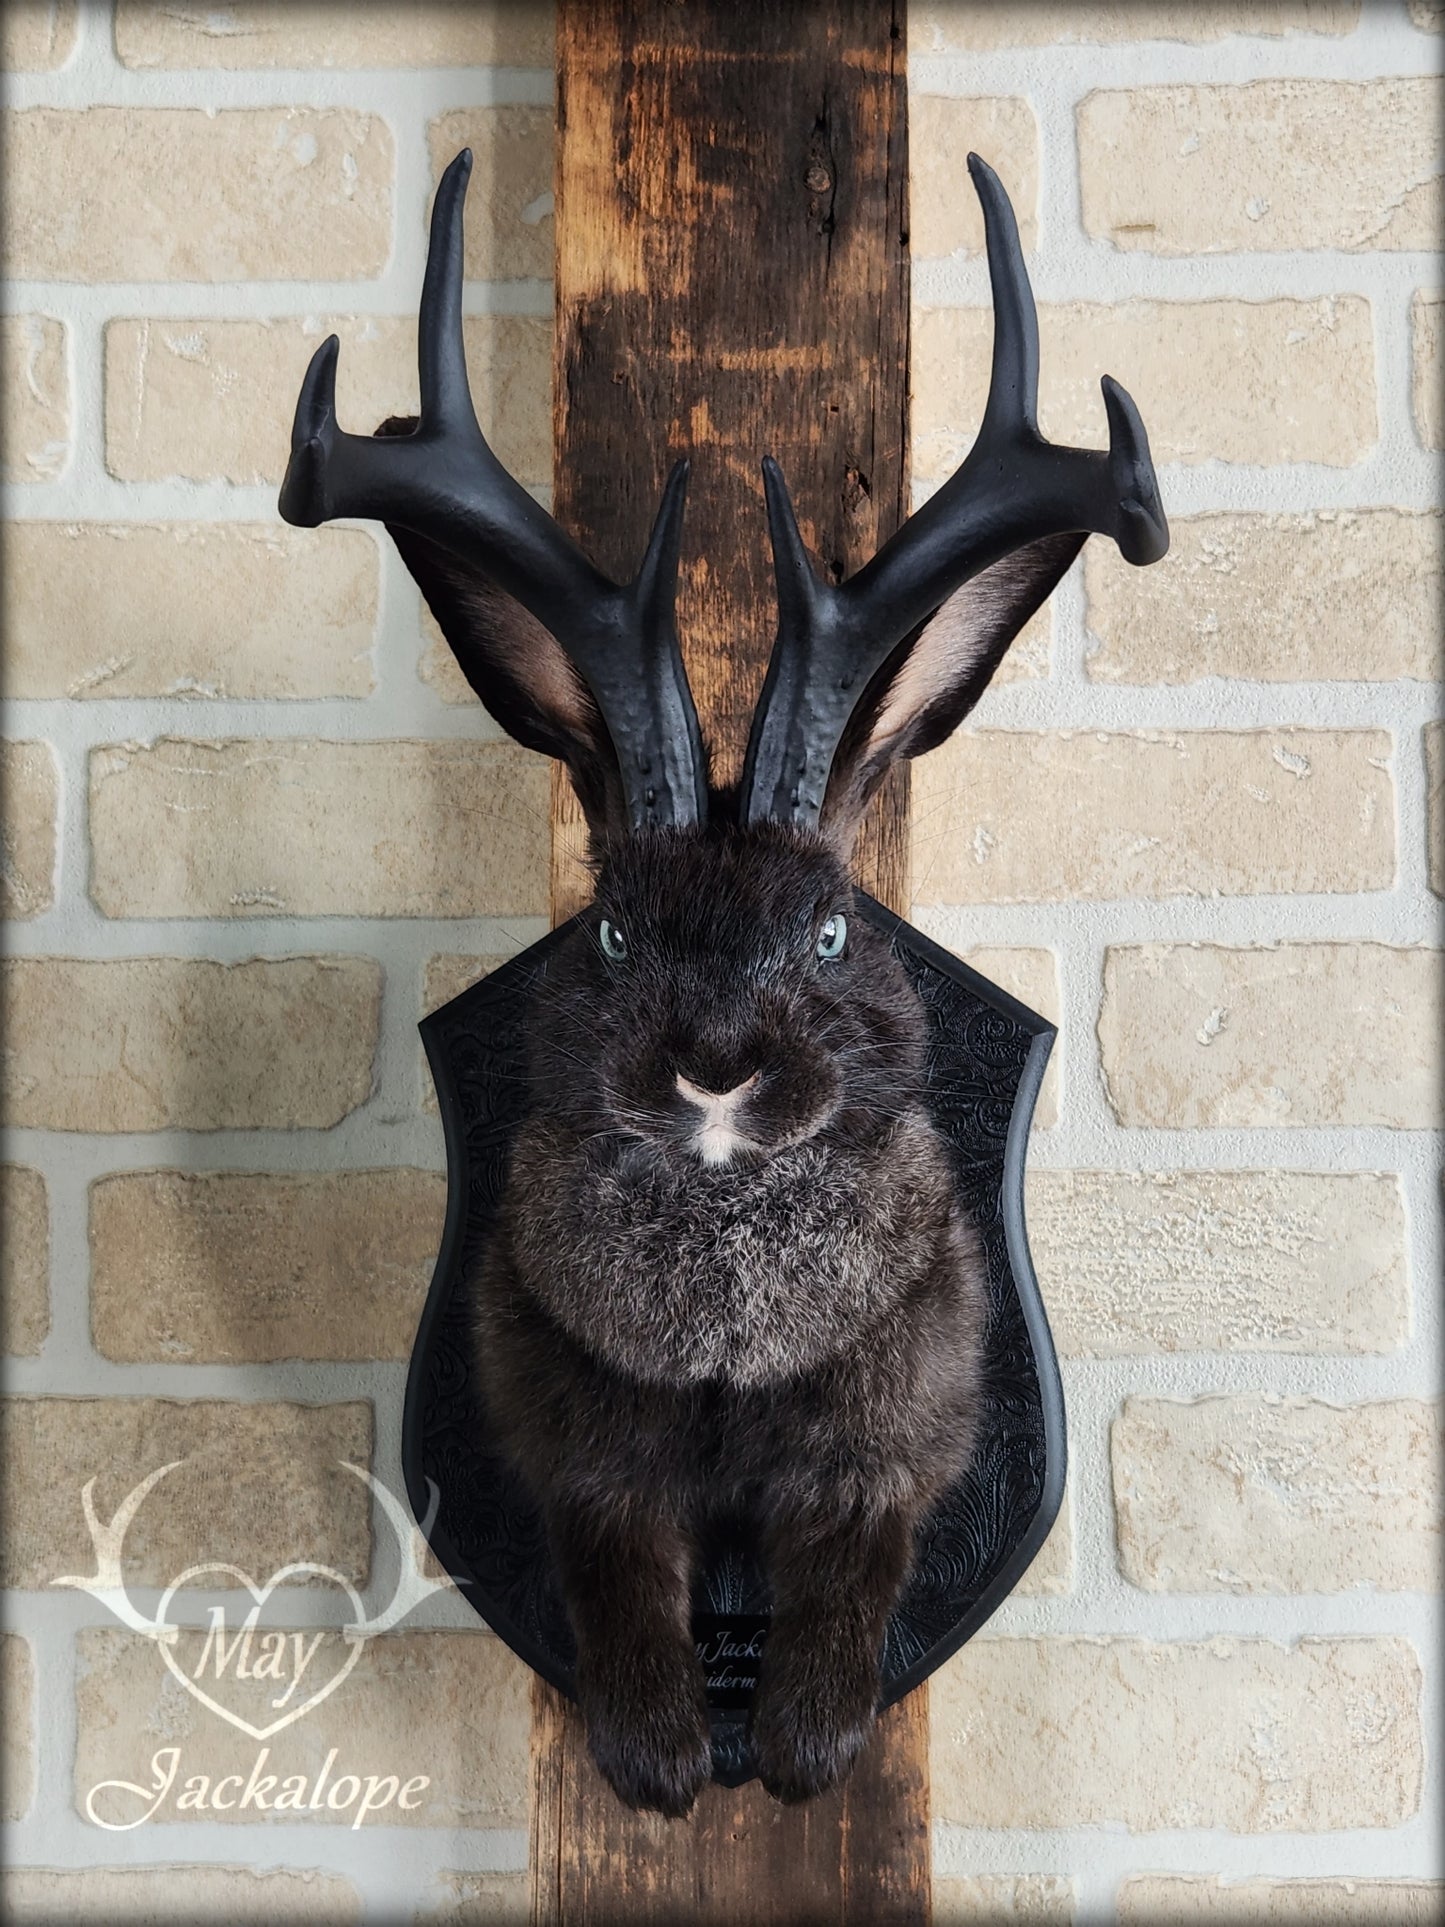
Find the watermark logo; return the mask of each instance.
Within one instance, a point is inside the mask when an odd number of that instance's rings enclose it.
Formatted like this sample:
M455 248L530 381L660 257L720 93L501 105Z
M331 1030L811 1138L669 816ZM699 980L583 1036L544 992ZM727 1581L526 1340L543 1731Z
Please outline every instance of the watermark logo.
M185 1568L162 1592L152 1617L138 1609L126 1590L121 1566L125 1537L150 1491L183 1462L178 1459L153 1471L128 1494L107 1523L96 1515L93 1478L82 1490L82 1505L94 1547L96 1571L91 1575L65 1575L52 1583L88 1592L128 1629L154 1642L167 1669L188 1694L215 1715L260 1744L309 1715L342 1686L360 1659L368 1640L393 1629L429 1596L451 1585L447 1576L431 1577L425 1570L425 1538L436 1516L439 1493L429 1481L429 1507L419 1534L398 1499L366 1469L343 1460L343 1467L369 1487L396 1536L402 1555L399 1579L387 1606L369 1618L360 1595L345 1574L314 1561L298 1560L276 1570L263 1584L233 1562L203 1561ZM152 1761L153 1787L111 1780L94 1787L85 1805L91 1820L109 1830L127 1830L153 1816L179 1782L180 1748L167 1748ZM350 1614L343 1625L282 1630L267 1627L263 1617L273 1594L288 1584L318 1580L337 1588ZM206 1626L180 1625L170 1617L176 1593L192 1587L243 1593L250 1600L233 1623L224 1604L209 1605ZM360 1805L353 1826L383 1805L404 1792L397 1776L340 1775L326 1796L331 1811L344 1809L334 1793L350 1784ZM192 1776L182 1787L177 1809L224 1811L233 1802L219 1798L225 1779L212 1790L207 1776ZM94 1809L96 1796L109 1790L138 1795L153 1802L139 1819L107 1820ZM260 1774L271 1750L264 1746L246 1785L245 1803L262 1811L297 1806L298 1800L266 1800L277 1778ZM288 1778L287 1786L305 1781L304 1804L312 1811L319 1809L325 1780L337 1757L333 1749L315 1786L301 1774ZM415 1778L405 1783L409 1794L430 1782Z

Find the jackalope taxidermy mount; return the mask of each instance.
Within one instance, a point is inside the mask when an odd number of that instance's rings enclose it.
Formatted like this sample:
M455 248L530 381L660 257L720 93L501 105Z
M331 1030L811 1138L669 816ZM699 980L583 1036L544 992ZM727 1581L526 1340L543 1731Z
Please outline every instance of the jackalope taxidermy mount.
M603 576L487 447L471 404L461 331L466 151L448 167L437 192L420 314L420 418L388 419L372 438L340 432L334 415L335 337L316 353L301 391L280 511L302 527L343 515L382 519L483 704L518 742L565 762L586 817L597 892L581 922L592 938L557 951L532 992L529 1113L514 1141L501 1219L477 1276L479 1370L500 1438L540 1505L577 1646L577 1684L595 1760L625 1802L679 1816L712 1771L707 1707L688 1614L700 1538L720 1516L751 1523L772 1585L772 1620L749 1720L753 1758L767 1789L786 1801L812 1796L844 1775L869 1731L878 1698L880 1644L927 1511L970 1457L981 1371L984 1265L925 1101L924 1012L878 924L858 912L848 866L862 812L891 764L939 746L975 705L1014 638L1096 531L1138 565L1160 558L1168 539L1144 430L1130 396L1106 377L1107 453L1051 446L1037 430L1038 327L1011 206L995 174L974 155L968 165L984 211L996 318L991 389L977 443L956 473L853 578L831 586L813 571L778 466L762 462L777 582L778 630L737 789L714 788L672 620L687 463L673 467L640 571L626 587Z

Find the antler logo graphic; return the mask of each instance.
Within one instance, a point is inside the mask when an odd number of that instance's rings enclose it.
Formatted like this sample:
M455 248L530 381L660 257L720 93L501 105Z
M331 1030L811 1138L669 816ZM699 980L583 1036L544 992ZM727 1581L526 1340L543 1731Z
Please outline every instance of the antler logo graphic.
M396 1497L366 1469L343 1460L344 1468L369 1486L402 1547L402 1568L391 1599L380 1613L368 1619L361 1596L345 1575L313 1561L296 1561L277 1570L262 1586L235 1564L218 1561L197 1563L179 1574L163 1592L153 1618L139 1611L125 1589L121 1562L125 1536L148 1493L183 1461L173 1461L148 1474L122 1502L108 1523L100 1521L94 1503L94 1478L83 1487L81 1499L95 1551L96 1571L92 1576L65 1575L52 1583L87 1591L127 1628L155 1641L170 1672L194 1698L243 1732L260 1742L309 1713L340 1686L358 1661L367 1640L395 1627L430 1594L448 1588L448 1577L432 1578L425 1572L425 1538L436 1516L440 1491L428 1480L429 1506L419 1533ZM252 1604L237 1628L227 1627L225 1606L212 1606L204 1646L193 1670L187 1673L177 1655L182 1628L167 1617L176 1592L205 1578L225 1578L250 1594ZM271 1593L297 1577L326 1580L346 1595L352 1615L343 1627L289 1632L259 1630L261 1616ZM277 1717L260 1725L213 1695L202 1681L223 1682L230 1673L238 1679L273 1680L283 1689L269 1702ZM338 1631L348 1650L339 1665L299 1700L294 1699L328 1631Z

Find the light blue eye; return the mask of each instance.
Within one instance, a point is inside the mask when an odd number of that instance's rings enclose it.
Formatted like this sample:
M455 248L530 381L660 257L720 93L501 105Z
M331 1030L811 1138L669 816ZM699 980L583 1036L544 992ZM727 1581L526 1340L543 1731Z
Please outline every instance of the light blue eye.
M625 938L621 928L604 918L599 923L599 938L602 949L609 960L616 962L625 959L628 953Z
M847 938L847 921L843 913L834 913L823 925L817 941L816 952L819 961L831 961L839 959L845 951Z

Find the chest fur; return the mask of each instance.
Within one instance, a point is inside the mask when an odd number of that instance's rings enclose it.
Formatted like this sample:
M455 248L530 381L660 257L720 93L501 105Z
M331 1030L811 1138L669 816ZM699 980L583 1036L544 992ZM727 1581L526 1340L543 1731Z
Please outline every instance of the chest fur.
M522 1135L513 1174L511 1232L514 1259L530 1290L581 1343L636 1377L675 1383L715 1379L751 1386L808 1371L858 1338L888 1302L914 1282L936 1253L949 1208L936 1141L920 1126L898 1128L897 1141L863 1154L813 1142L779 1153L754 1170L710 1170L692 1160L680 1164L637 1144L598 1157L539 1128Z

